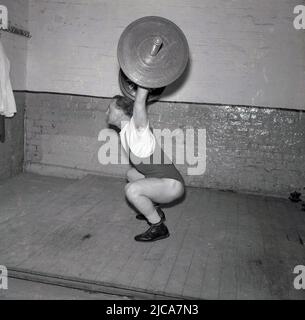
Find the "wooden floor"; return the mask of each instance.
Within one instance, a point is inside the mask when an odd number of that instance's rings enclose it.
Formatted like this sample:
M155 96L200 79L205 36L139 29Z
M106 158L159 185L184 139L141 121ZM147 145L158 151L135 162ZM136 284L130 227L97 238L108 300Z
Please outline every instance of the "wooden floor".
M305 264L305 212L300 210L299 206L287 200L192 188L188 189L186 199L177 206L164 209L171 236L164 240L151 243L139 243L133 240L135 235L147 229L146 222L136 220L134 211L127 205L123 195L124 180L89 175L80 180L73 180L27 174L23 174L11 179L0 182L0 265L4 265L14 272L43 277L50 279L72 280L76 283L94 284L103 287L119 289L162 297L214 299L305 299L305 290L295 290L293 286L294 277L293 270L296 265Z
M54 285L17 279L11 278L13 279L9 279L9 285L7 290L0 290L0 300L131 300L126 297L112 295L100 293L96 293L63 287L63 286Z

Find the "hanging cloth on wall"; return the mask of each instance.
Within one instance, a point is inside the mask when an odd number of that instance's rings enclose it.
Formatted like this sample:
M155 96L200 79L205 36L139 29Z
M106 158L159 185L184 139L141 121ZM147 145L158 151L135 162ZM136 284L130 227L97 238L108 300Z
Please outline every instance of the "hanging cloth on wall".
M0 40L0 115L2 115L8 117L12 117L16 112L16 105L13 93L10 79L9 75L10 69L10 63L4 51L3 45L2 44Z

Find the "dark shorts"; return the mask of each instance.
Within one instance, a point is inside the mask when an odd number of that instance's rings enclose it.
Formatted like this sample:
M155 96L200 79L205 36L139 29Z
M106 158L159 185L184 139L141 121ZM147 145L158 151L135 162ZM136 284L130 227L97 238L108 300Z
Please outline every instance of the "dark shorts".
M135 168L147 178L165 178L178 180L184 187L185 183L184 180L180 173L174 165L174 164L143 164L139 165L133 165Z

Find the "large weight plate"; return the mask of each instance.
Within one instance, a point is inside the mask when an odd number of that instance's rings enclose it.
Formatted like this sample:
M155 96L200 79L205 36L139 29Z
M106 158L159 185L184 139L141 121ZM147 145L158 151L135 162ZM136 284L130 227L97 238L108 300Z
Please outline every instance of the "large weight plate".
M156 88L166 86L180 77L185 69L189 58L189 50L187 41L185 36L179 27L169 20L161 17L153 16L148 16L136 20L126 27L119 40L117 52L120 66L128 78L133 82L141 86L148 88ZM154 37L160 37L163 43L158 53L154 56L150 55L153 44Z

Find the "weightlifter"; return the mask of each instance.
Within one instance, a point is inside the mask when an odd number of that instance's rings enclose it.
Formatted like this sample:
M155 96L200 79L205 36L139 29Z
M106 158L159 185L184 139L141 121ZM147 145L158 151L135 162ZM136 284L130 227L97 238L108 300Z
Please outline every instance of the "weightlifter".
M167 227L164 222L166 220L164 212L160 208L159 204L167 204L181 197L184 193L184 182L182 177L174 165L167 157L158 143L150 128L146 105L148 90L139 86L136 93L135 101L123 96L115 96L112 100L107 110L107 120L108 124L113 125L120 129L120 137L122 145L129 157L129 160L132 167L127 173L127 178L129 182L125 187L125 194L130 203L140 212L136 217L141 220L146 220L150 226L144 233L135 236L135 241L149 242L163 239L169 237L169 232ZM153 157L157 151L161 157ZM162 159L156 163L153 160L157 158Z

